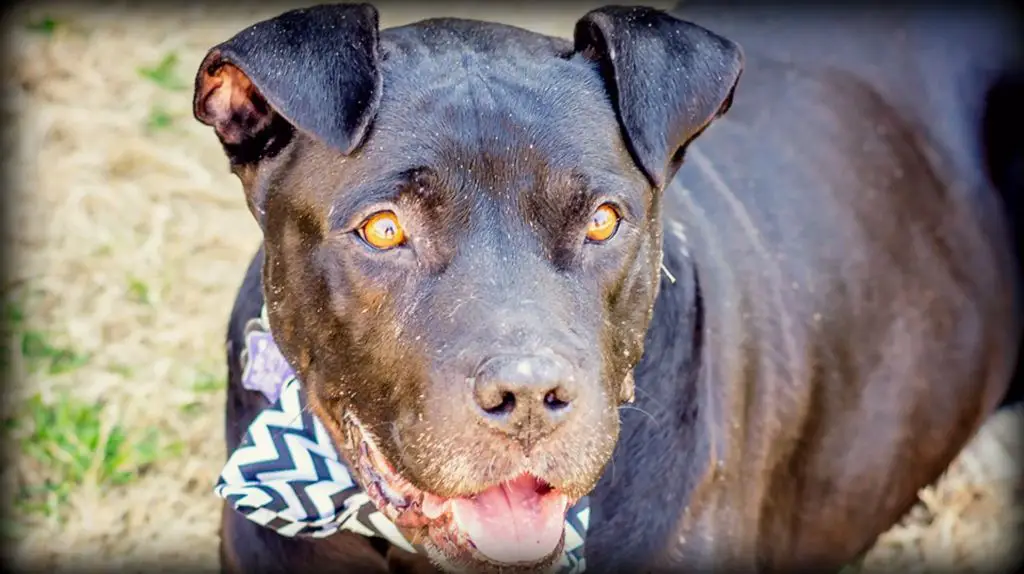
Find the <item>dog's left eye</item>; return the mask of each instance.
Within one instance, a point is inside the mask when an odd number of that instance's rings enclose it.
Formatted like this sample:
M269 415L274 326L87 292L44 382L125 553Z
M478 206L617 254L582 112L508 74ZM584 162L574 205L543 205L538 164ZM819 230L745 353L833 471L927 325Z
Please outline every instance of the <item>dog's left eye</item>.
M602 243L612 238L618 230L621 218L617 210L611 204L605 203L597 208L588 223L586 237L588 241L596 243Z
M380 250L388 250L402 245L405 241L405 234L396 214L390 211L381 211L370 216L358 229L359 236L369 245Z

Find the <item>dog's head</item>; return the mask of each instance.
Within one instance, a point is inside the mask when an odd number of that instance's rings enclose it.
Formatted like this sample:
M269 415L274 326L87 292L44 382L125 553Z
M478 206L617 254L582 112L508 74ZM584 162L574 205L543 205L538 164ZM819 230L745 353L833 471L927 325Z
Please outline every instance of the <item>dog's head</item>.
M618 406L633 399L632 370L640 358L659 283L661 242L660 193L680 165L686 145L728 107L743 64L737 44L654 9L610 7L589 12L576 25L573 43L495 24L460 20L432 20L379 32L377 11L369 5L333 5L295 11L255 25L209 51L196 79L195 116L216 129L265 240L264 289L274 336L306 385L309 400L379 508L443 565L483 567L551 564L561 548L566 507L593 488L610 458L618 433Z

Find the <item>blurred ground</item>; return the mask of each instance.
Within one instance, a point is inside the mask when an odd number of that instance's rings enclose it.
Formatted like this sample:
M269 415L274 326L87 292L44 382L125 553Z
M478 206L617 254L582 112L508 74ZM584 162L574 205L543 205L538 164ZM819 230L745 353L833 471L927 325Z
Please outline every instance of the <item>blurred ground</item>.
M215 567L219 505L210 488L222 465L223 333L235 290L259 238L214 135L191 118L191 80L204 51L259 18L279 13L284 5L233 8L134 11L115 4L104 7L38 4L9 11L4 20L3 114L2 158L6 174L13 174L14 221L3 228L3 243L22 255L3 320L3 354L21 384L14 400L5 401L5 441L17 441L22 456L3 465L3 493L16 512L2 523L5 540L14 539L18 556L54 569L70 569L97 558L111 568L145 559L190 560L205 569ZM1019 539L1022 512L1011 492L1022 476L1009 453L1020 449L1021 413L1005 413L993 419L939 485L921 492L921 504L868 554L862 566L922 571L955 563L965 570L982 569ZM562 2L557 8L531 7L525 14L504 5L490 8L448 4L443 13L500 20L564 36L584 8ZM399 9L381 5L384 26L441 14L429 5L406 3Z

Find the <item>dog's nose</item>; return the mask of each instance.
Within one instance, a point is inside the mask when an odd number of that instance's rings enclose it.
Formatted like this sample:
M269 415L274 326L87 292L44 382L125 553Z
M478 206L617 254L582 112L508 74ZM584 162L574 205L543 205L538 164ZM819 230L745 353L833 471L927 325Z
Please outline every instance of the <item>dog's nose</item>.
M485 361L475 374L473 392L479 415L493 428L531 443L549 433L563 421L572 410L572 402L576 399L578 388L571 368L567 361L555 357L543 356L498 356Z

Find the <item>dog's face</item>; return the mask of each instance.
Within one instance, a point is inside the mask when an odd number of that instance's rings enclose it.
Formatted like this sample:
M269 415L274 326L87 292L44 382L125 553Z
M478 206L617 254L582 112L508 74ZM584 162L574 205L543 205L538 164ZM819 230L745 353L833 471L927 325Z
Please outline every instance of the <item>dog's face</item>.
M594 487L610 458L618 433L618 406L633 399L632 369L640 358L659 282L661 241L660 190L678 167L686 144L727 108L742 65L739 47L696 26L648 9L609 8L588 14L577 24L575 44L489 23L437 20L378 33L377 12L370 6L335 5L293 12L253 27L209 52L196 81L196 115L216 129L265 237L264 287L274 336L303 379L311 407L324 422L376 505L442 566L479 569L548 566L560 555L565 509Z

